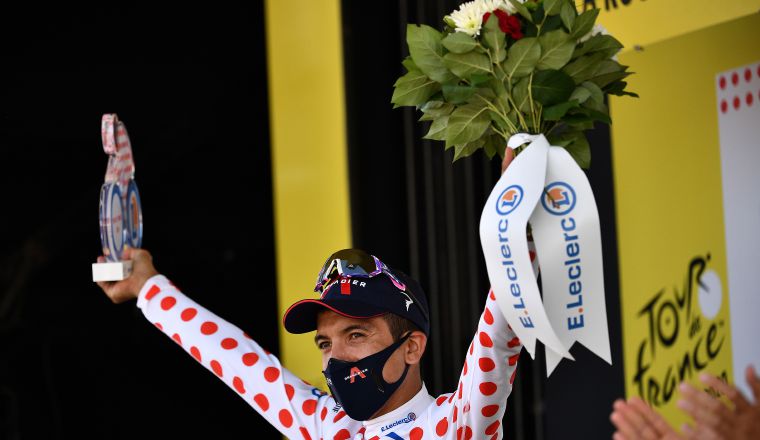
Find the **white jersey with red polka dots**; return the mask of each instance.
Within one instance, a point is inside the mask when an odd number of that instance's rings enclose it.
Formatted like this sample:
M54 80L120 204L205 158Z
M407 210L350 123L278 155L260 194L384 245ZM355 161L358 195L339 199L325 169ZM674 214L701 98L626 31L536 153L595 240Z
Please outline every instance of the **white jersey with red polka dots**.
M148 280L139 295L138 305L148 320L170 337L194 358L217 376L282 433L292 439L356 440L405 439L502 439L501 422L514 379L521 344L499 311L492 292L489 295L474 338L468 350L457 390L433 399L424 388L411 400L396 410L372 420L361 422L350 419L332 397L296 377L281 365L278 359L263 349L243 331L205 309L183 294L165 276L157 275Z

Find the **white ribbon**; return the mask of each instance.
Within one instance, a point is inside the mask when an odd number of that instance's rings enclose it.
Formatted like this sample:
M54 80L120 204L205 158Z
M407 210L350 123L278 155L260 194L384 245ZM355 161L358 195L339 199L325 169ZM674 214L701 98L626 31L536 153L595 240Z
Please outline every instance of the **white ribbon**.
M531 356L535 357L535 340L541 341L546 347L547 375L551 374L562 358L573 359L568 350L577 341L611 364L604 295L601 247L598 213L590 185L584 173L564 148L550 146L543 135L517 134L508 141L510 148L531 142L515 159L497 183L487 201L481 217L480 234L490 281L501 311ZM530 221L537 252L541 260L543 301L528 256L526 228Z

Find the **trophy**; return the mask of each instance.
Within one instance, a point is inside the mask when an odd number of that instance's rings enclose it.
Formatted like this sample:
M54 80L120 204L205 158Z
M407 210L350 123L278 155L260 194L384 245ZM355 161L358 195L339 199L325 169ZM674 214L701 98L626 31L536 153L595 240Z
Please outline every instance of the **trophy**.
M101 123L101 134L104 151L109 157L105 179L100 192L99 215L101 244L105 262L92 264L93 281L117 281L125 279L132 273L132 261L123 260L123 252L126 245L136 248L141 246L143 230L143 222L139 192L134 178L135 168L131 145L125 126L118 118L116 114L104 114Z

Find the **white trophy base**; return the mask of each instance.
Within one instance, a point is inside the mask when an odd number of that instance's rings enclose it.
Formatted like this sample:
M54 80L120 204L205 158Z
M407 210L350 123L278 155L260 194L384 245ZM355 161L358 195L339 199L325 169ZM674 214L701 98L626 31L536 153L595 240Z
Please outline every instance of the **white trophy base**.
M130 260L125 261L102 263L92 263L92 273L94 282L107 281L119 281L128 278L132 272L132 261Z

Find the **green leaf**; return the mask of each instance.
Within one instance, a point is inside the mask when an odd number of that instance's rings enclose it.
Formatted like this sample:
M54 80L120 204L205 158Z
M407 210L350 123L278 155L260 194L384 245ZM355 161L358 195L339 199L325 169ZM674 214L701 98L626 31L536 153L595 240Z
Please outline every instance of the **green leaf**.
M579 102L575 100L571 100L569 101L560 103L549 107L545 107L542 114L544 120L549 121L558 121L566 114L569 109L579 107Z
M408 72L415 71L419 71L419 69L414 62L411 57L407 56L402 62L402 64Z
M485 103L472 103L457 108L449 117L447 135L447 143L458 145L466 144L475 140L483 134L490 124L490 120Z
M600 10L596 8L592 8L577 16L573 24L570 35L571 38L576 40L584 36L591 31L593 27Z
M478 44L474 38L462 32L455 32L446 36L442 41L442 45L448 50L453 53L460 54L466 53L472 51Z
M425 25L418 26L410 23L407 27L407 42L411 56L418 68L430 78L437 82L442 83L454 80L455 78L448 70L445 65L443 59L443 47L441 43L442 36L440 32L429 26Z
M452 103L440 101L428 101L419 108L423 113L419 120L420 121L430 121L440 117L448 115L453 111L454 107Z
M623 79L630 75L633 72L626 72L620 71L618 72L613 72L595 76L589 80L600 87L603 88L609 84Z
M583 43L573 54L573 58L576 58L587 53L604 52L606 56L603 58L608 58L616 54L623 46L618 40L611 36L599 34L592 37Z
M462 54L449 53L444 56L444 63L454 74L461 78L468 78L474 75L481 74L492 74L491 65L487 56L473 52Z
M394 87L394 91L391 100L395 107L404 106L416 106L424 103L434 94L440 89L440 85L426 76L421 71L410 71L395 82Z
M592 110L603 113L608 116L609 110L604 102L598 102L592 99L586 101L583 105L584 108Z
M567 30L571 30L576 17L578 15L574 4L569 1L565 1L561 6L560 15L562 21Z
M482 148L489 160L493 158L497 153L500 157L502 155L506 144L503 138L497 134L486 137Z
M584 134L582 133L576 133L572 138L572 143L565 147L566 149L575 160L581 168L586 169L590 168L591 157L590 146Z
M444 99L448 102L454 104L461 104L467 102L479 89L475 87L467 85L449 84L444 84L442 88Z
M573 79L561 71L557 70L542 70L534 73L533 76L531 91L533 99L539 102L545 107L551 106L568 100L575 87Z
M616 81L609 85L605 91L609 94L619 96L630 96L638 98L640 96L637 94L632 92L624 91L627 84L625 81Z
M495 14L491 14L485 24L482 34L482 39L484 46L490 50L492 62L499 63L505 59L507 54L506 49L506 34L499 29L498 18Z
M480 148L482 147L485 142L485 138L480 138L466 144L459 145L455 145L455 151L454 155L453 162L455 162L460 159L471 155Z
M530 79L529 77L525 77L518 82L512 89L512 98L514 102L517 109L518 110L524 113L530 112L530 106L528 89L529 87Z
M558 70L565 66L572 56L575 45L574 41L570 40L568 34L563 31L558 29L547 33L538 38L541 48L541 56L537 64L537 69L551 69Z
M581 104L591 97L591 92L586 88L582 86L577 86L570 96L570 100L575 100Z
M426 139L445 141L446 137L446 133L450 116L443 116L434 120L430 127L429 131L427 133L424 137Z
M530 13L526 7L522 3L517 0L509 0L509 1L515 9L521 16L527 20L532 23L533 19Z
M502 67L510 79L522 77L532 73L541 55L541 47L536 38L523 38L511 46L508 52L508 56Z
M566 3L566 0L545 0L543 5L545 13L548 16L560 14L561 8L563 3Z
M591 95L591 99L597 102L604 102L604 92L595 84L591 82L587 81L581 84L580 86L588 90Z
M598 53L593 54L584 55L562 68L563 72L572 77L576 84L579 84L593 77L600 61L604 58L604 54Z

